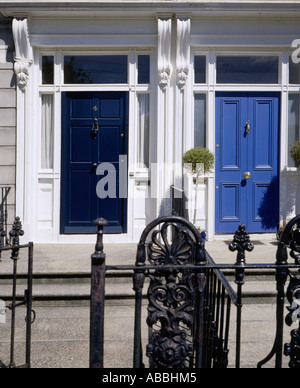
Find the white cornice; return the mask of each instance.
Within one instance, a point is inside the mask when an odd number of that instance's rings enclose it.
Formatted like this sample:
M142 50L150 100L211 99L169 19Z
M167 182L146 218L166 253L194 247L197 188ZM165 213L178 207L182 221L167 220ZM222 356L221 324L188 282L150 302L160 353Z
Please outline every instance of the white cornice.
M148 14L165 13L178 13L187 12L192 13L193 17L204 16L249 16L258 17L262 16L267 17L295 17L300 16L300 0L266 0L262 1L256 0L208 0L204 1L194 0L153 0L149 1L143 0L113 0L109 1L105 0L84 1L80 0L66 1L51 0L50 2L45 0L12 0L8 1L0 0L0 12L9 17L26 16L30 14L33 17L56 17L60 18L71 17L86 17L91 16L98 17L105 14L106 16L110 12L119 12L124 15L139 16Z

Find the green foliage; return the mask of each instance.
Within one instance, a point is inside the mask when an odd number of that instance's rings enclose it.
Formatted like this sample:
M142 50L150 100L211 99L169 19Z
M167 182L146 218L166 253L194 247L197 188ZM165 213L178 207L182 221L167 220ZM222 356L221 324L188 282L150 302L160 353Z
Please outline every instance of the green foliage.
M197 164L203 164L204 166L204 173L206 173L212 170L214 166L215 159L213 154L208 149L200 147L196 148L191 149L184 154L183 159L183 164L191 164L192 166L192 171L193 173L198 172L197 169Z
M296 167L300 168L300 140L297 140L291 150L291 155L293 160L294 160Z

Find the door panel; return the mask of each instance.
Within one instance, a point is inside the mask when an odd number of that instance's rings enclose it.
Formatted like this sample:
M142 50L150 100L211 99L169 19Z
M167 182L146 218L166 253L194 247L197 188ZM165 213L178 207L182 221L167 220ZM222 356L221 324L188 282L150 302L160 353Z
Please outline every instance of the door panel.
M70 118L73 119L77 119L75 118L82 119L92 119L92 107L93 99L87 97L85 98L75 98L70 100Z
M237 184L223 183L219 189L221 193L220 198L221 218L220 216L221 221L226 222L228 221L233 222L240 222L241 219L240 214L240 186L241 185Z
M241 163L240 146L240 141L239 130L240 132L239 118L242 113L243 108L241 100L226 100L221 107L221 118L220 135L220 139L219 143L221 156L221 167L222 171L231 170L240 170Z
M256 170L274 170L273 147L273 108L273 100L263 99L255 99L253 102L254 114L253 129L252 127L253 135L253 168ZM250 135L251 133L251 127L250 129Z
M115 99L111 98L113 99L103 99L101 100L101 104L100 117L103 118L120 118L121 113L120 108L120 103L119 99Z
M70 147L71 159L70 157L72 163L92 163L92 150L91 143L86 141L86 135L90 129L89 125L84 126L72 126L70 129L70 143L71 141ZM78 147L78 145L79 144L82 146Z
M99 152L99 162L103 162L118 163L119 161L119 149L121 145L120 142L120 127L106 126L101 126L99 129L99 139L101 146L101 152Z
M262 218L260 210L260 206L263 202L264 200L265 194L270 188L270 183L260 183L254 182L252 187L253 193L253 202L252 207L253 215L252 213L253 222L262 222Z
M279 94L273 93L216 93L216 233L234 233L241 222L246 225L248 231L253 233L268 232L273 232L277 230L279 218L279 192L278 173L279 165L278 161L279 135ZM252 175L248 180L243 177L246 171Z
M100 217L108 219L108 225L104 230L108 233L125 233L127 224L127 200L119 197L119 155L127 155L128 143L127 139L128 131L128 92L105 92L77 93L69 92L63 93L62 110L62 173L61 196L61 233L95 233L94 220ZM113 173L116 177L114 191L117 195L99 199L96 190L98 182L106 176L96 174L99 163L111 163L111 172L106 170L105 174ZM92 128L99 129L97 133L92 134ZM112 192L106 186L104 192Z
M70 222L75 223L84 223L88 222L91 218L91 181L91 174L87 171L73 170L70 175L70 187L69 204ZM85 206L78 206L78 196L82 202L85 203Z

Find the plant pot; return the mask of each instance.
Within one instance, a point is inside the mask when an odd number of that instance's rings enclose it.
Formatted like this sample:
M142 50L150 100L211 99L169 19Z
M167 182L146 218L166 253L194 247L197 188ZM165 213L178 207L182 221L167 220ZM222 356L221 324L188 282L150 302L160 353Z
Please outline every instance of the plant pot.
M205 175L201 175L197 186L196 182L197 178L197 174L192 174L186 170L184 171L185 187L185 195L186 201L185 206L187 210L189 220L197 227L199 227L203 230L206 229L207 211L208 207L207 188L207 178ZM196 215L195 212L195 198L197 198L196 209ZM196 187L197 189L197 197L196 194Z

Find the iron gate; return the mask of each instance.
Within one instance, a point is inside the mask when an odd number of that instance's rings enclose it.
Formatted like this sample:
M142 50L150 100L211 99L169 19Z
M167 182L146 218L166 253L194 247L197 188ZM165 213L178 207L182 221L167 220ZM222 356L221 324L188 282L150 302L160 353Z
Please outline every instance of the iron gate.
M7 275L8 279L12 281L12 294L11 298L6 296L1 295L1 288L0 291L0 299L4 302L1 307L2 317L10 312L10 336L6 339L10 342L9 357L9 362L7 363L0 359L0 368L30 368L31 364L31 326L35 319L35 313L32 309L32 301L33 303L32 292L33 262L33 242L22 246L20 243L20 237L24 235L20 219L17 217L13 224L12 229L9 233L10 245L0 246L0 270L1 268L1 263L8 263L8 261L12 261L12 274ZM17 365L15 360L16 356L15 351L16 317L16 310L22 306L26 306L26 312L25 318L26 326L26 331L24 363L20 365ZM18 264L20 260L26 260L26 253L27 251L28 269L25 277L27 280L27 287L24 292L24 296L20 301L17 294L18 274ZM0 331L1 329L1 324L5 323L1 321L0 324ZM2 236L6 238L6 233ZM20 255L21 251L25 254Z
M229 248L233 252L238 252L235 264L216 264L205 249L204 242L198 230L186 220L180 217L163 217L152 222L143 232L138 247L135 265L105 266L106 256L103 249L103 229L106 224L105 219L98 219L96 223L98 230L97 241L92 260L90 336L90 368L103 368L104 346L104 338L105 274L109 271L132 271L135 294L135 320L133 365L137 368L144 367L141 335L142 303L144 297L148 302L148 312L147 323L149 330L149 339L146 353L150 360L149 367L162 368L227 368L229 351L235 353L235 367L240 368L241 362L243 303L243 288L247 270L275 269L277 290L276 334L273 348L268 356L256 365L259 369L275 356L275 368L282 368L283 355L290 357L289 367L300 368L300 276L300 214L286 226L279 243L275 264L247 264L245 251L251 252L254 248L244 225L239 227ZM230 317L234 312L236 316L235 339L235 349L229 349ZM292 331L290 344L283 345L283 331L285 322L290 326L296 323L299 328ZM234 270L236 289L231 286L224 274L224 270ZM143 291L146 277L149 279L149 287L144 295ZM286 296L289 304L287 317L284 313ZM288 263L289 255L295 263ZM287 293L285 289L288 280Z

